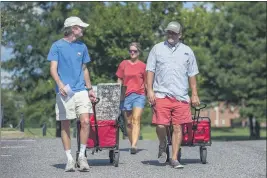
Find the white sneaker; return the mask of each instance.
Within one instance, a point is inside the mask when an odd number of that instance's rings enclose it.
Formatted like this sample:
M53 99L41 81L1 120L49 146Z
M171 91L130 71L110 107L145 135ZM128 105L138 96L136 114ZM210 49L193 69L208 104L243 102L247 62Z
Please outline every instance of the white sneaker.
M166 149L168 145L167 146L167 142L166 139L163 143L163 145L159 145L158 160L158 162L162 164L166 163L167 159L167 156Z
M176 169L181 169L185 167L177 160L171 160L171 166Z
M88 162L87 163L87 158L84 156L82 156L78 158L78 164L77 162L80 171L89 171L90 168Z
M74 172L75 170L75 164L74 160L68 160L68 161L65 168L65 172Z

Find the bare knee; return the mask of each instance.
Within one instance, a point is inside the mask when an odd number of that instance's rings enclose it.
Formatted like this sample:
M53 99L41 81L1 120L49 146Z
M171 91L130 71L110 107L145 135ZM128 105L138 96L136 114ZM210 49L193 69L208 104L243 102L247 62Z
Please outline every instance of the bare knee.
M163 125L158 125L157 124L156 129L162 130L165 129L165 126Z
M140 125L140 122L141 116L135 115L133 115L132 120L132 124L135 125Z
M89 128L90 123L89 120L90 122L89 117L86 117L80 120L81 126L81 128L87 128L85 129Z
M173 125L173 133L177 134L181 134L182 132L182 130L181 125Z

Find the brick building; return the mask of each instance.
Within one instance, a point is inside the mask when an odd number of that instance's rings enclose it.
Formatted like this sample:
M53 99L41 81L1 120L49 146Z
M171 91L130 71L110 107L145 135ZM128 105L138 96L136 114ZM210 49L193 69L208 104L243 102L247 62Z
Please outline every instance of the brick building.
M216 106L211 107L203 109L200 114L201 117L209 117L211 120L211 126L214 127L231 127L231 121L232 119L236 119L240 117L239 110L238 106L234 106L225 104L225 102L218 102L220 103Z

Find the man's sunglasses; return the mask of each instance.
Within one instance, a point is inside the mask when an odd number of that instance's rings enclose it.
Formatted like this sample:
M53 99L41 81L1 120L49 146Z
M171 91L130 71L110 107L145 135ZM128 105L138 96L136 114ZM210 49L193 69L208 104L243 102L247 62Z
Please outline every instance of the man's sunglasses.
M129 50L129 53L138 53L138 50Z
M170 31L168 29L167 34L174 35L179 35L179 33L174 33L176 32Z

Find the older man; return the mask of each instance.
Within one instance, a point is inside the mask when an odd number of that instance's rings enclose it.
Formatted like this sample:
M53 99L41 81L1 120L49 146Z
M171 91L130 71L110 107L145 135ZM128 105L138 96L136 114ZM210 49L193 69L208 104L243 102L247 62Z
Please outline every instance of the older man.
M65 171L75 171L75 162L71 154L70 129L70 120L79 118L81 122L80 139L81 142L78 163L81 171L88 171L89 167L85 153L87 140L89 135L89 113L92 108L89 98L90 97L91 101L95 101L95 97L90 80L89 72L86 66L86 63L90 62L90 59L86 45L78 40L77 39L83 36L83 29L89 26L89 24L85 23L78 17L73 16L66 19L64 23L64 37L61 39L53 43L48 55L48 59L50 62L50 73L57 85L56 88L56 120L61 122L61 135L63 144L68 160ZM90 90L86 91L85 85Z
M177 156L182 140L182 131L181 124L189 123L192 122L190 107L190 102L194 105L199 105L199 99L197 89L196 75L199 73L197 63L193 52L191 48L179 41L182 35L182 26L177 22L174 21L169 23L165 30L166 32L167 40L159 43L154 46L150 52L148 57L146 70L147 72L147 86L148 88L147 93L148 99L153 108L153 116L152 123L156 125L156 131L160 143L158 157L160 163L165 163L167 159L166 149L167 145L166 136L166 126L173 125L172 146L172 158L170 162L173 168L183 168L183 165L177 160ZM189 83L192 91L191 101L188 95Z

